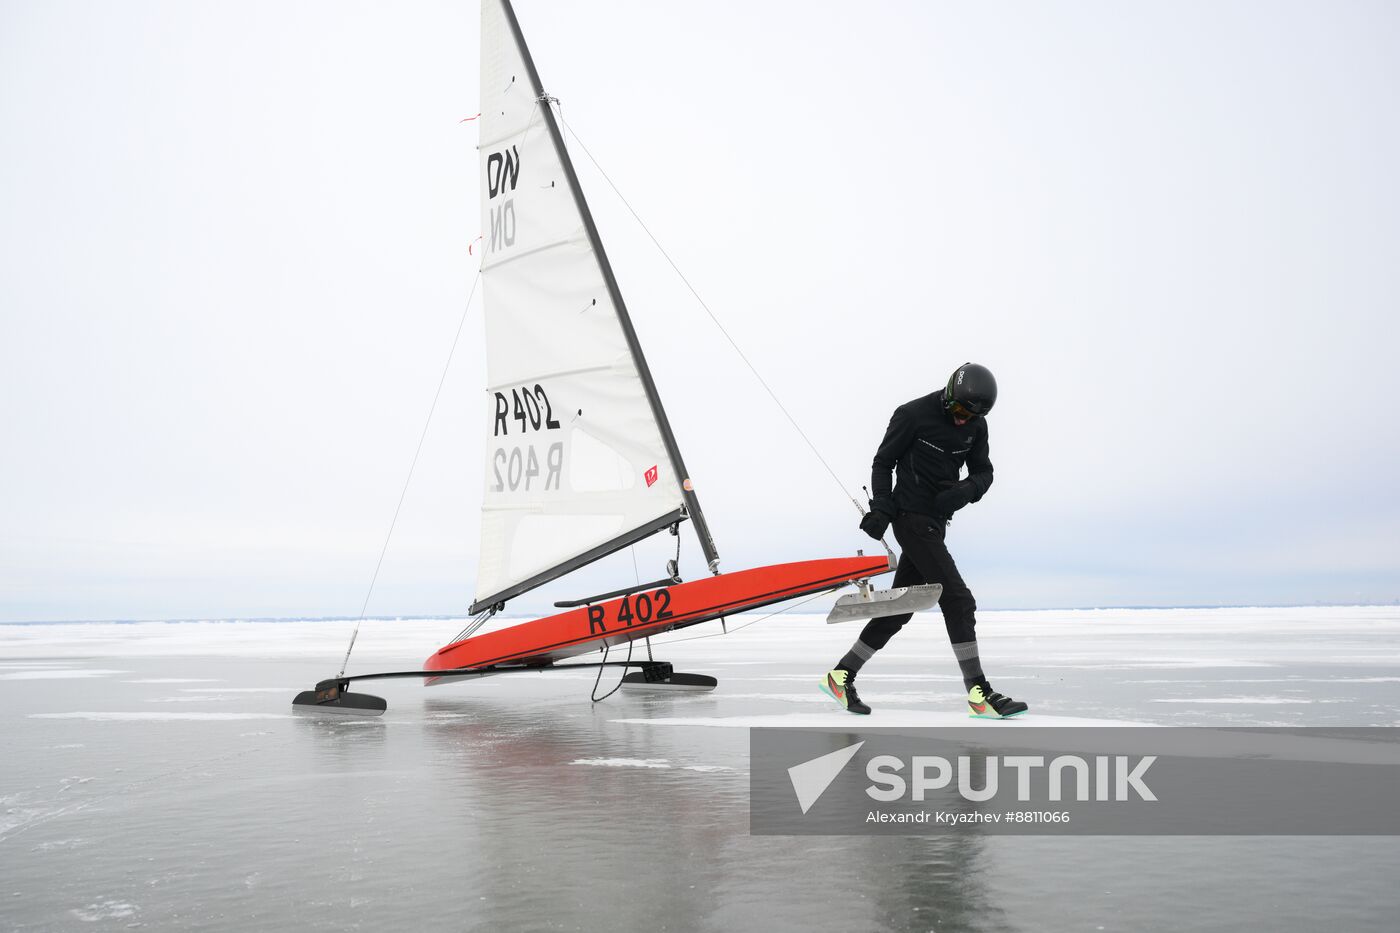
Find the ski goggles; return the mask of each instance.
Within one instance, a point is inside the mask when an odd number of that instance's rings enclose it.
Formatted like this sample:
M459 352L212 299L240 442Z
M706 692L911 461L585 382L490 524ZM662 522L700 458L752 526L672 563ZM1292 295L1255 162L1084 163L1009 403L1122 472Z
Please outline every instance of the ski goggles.
M954 401L949 407L950 412L956 417L969 420L972 418L977 417L979 413L964 405L962 402Z

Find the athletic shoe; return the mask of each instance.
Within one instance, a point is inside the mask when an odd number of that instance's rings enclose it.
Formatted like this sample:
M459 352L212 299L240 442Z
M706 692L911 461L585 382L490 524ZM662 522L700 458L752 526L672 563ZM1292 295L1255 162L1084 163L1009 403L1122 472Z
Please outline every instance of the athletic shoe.
M847 711L858 714L871 714L871 708L860 700L854 682L854 675L843 669L839 668L828 672L819 683L822 690L844 707Z
M1008 718L1028 711L1028 704L1014 700L993 691L985 680L972 686L968 695L968 703L971 717L997 719Z

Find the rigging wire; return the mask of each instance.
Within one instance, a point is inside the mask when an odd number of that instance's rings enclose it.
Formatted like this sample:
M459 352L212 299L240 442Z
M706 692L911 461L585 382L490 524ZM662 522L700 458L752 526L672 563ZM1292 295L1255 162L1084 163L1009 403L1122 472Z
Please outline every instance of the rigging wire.
M479 265L471 289L454 337L407 476L358 618L338 676L343 676L375 585L424 441L473 299L481 279L481 269ZM453 641L461 641L477 631L495 614L496 608L492 607L475 616ZM522 134L519 145L523 145L538 116L540 99L537 99ZM458 122L465 123L480 117L481 113ZM483 238L479 235L468 247L469 255L476 241Z
M767 614L738 626L731 630L727 629L717 632L662 641L658 641L658 646L663 647L685 642L734 634L748 627L784 614L816 600L830 595L831 591L823 591L786 607Z
M833 469L757 369L723 325L673 259L594 157L584 142L565 120L559 107L559 118L562 125L567 129L586 156L649 238L737 354L838 486L844 497L848 498L863 517L865 510L844 485Z
M826 596L830 592L820 592L800 601L745 623L731 630L727 629L718 632L663 641L658 643L663 647L689 641L718 637L739 632L744 629L783 614ZM599 698L596 692L601 680L602 669L600 665L591 696L592 702L597 703L606 700L619 690L623 684L629 667L624 666L622 677L617 684L606 694ZM633 646L637 643L635 639L628 642L627 665L631 664ZM603 649L603 662L607 661L610 648L605 642ZM644 639L648 650L648 658L651 659L651 638Z
M495 615L497 610L495 605L471 617L470 621L463 630L456 635L449 644L454 644L464 640L469 637L482 627L485 623Z
M338 676L343 677L377 580L418 460L463 328L481 277L481 272L478 267L446 360L397 504L376 565Z

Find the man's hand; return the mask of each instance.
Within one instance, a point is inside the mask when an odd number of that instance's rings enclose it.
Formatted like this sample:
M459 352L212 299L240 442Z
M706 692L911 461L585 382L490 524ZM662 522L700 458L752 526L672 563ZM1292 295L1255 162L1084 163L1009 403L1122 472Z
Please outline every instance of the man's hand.
M859 528L876 541L881 540L890 523L889 519L879 512L873 510L862 517Z
M939 492L934 500L935 508L940 516L949 517L969 503L973 492L969 485L961 483Z
M884 534L890 524L898 514L898 507L891 495L874 497L870 502L871 511L864 516L860 523L860 529L875 540L882 540Z
M885 519L887 523L892 522L897 516L899 512L898 506L895 503L893 496L887 495L883 496L877 496L870 500L870 507L872 512L882 515Z

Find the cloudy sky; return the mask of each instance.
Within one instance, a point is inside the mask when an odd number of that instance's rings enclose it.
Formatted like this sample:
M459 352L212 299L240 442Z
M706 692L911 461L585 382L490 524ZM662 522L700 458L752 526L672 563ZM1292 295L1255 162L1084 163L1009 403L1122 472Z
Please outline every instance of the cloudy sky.
M1400 13L1392 3L658 3L518 1L518 13L545 83L573 127L854 493L894 406L935 389L965 359L991 366L1002 388L990 427L997 485L951 526L952 549L984 607L1390 602L1400 597L1400 380L1394 363L1400 287ZM474 3L0 1L0 620L357 615L474 277L476 130L479 16ZM579 169L728 569L868 549L851 507L585 158ZM468 316L369 613L460 614L472 598L481 482L482 330L479 305ZM667 540L609 560L512 610L660 576ZM684 541L688 575L700 572L694 538Z

